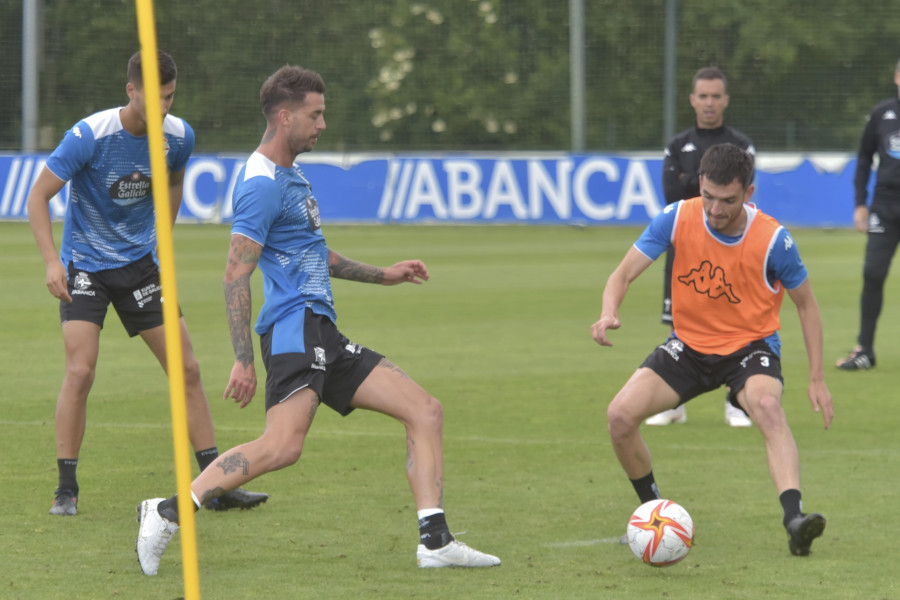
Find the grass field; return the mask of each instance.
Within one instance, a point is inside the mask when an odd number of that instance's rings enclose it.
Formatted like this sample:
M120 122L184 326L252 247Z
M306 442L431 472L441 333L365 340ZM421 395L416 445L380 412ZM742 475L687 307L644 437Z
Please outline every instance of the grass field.
M297 466L261 477L246 487L272 494L268 504L249 512L199 514L197 523L203 598L530 599L898 599L900 590L890 557L897 493L897 393L900 358L900 276L891 278L878 334L878 369L864 373L840 373L830 365L855 343L863 237L851 231L793 230L808 267L825 319L827 378L837 406L833 428L827 432L806 399L806 359L794 306L786 298L783 313L785 407L801 452L805 509L825 513L829 525L808 559L789 556L778 500L767 471L762 440L757 430L731 430L723 422L723 392L707 395L689 403L687 425L645 430L661 492L688 508L698 529L694 549L684 562L666 569L647 568L616 542L638 500L609 447L605 406L641 360L667 333L659 321L661 264L636 281L622 310L623 329L612 333L615 348L600 348L589 338L605 280L639 231L633 228L496 227L327 227L330 246L353 258L380 265L411 257L425 260L433 277L426 285L389 288L335 281L339 326L351 339L385 353L445 404L445 504L451 529L469 544L502 557L502 567L484 570L417 570L415 509L403 473L405 445L402 427L381 415L356 413L347 419L321 409ZM124 598L170 600L183 596L181 542L173 541L156 577L142 576L135 558L135 506L144 498L169 495L175 487L166 380L142 342L128 339L113 312L106 322L79 469L81 493L77 518L52 518L47 514L56 482L53 415L64 364L56 304L44 287L44 270L27 224L0 223L2 282L0 376L0 598L23 600ZM180 225L176 229L178 294L203 371L221 450L258 436L264 423L262 395L243 411L221 398L233 361L220 288L228 235L225 227ZM262 302L257 273L255 308Z

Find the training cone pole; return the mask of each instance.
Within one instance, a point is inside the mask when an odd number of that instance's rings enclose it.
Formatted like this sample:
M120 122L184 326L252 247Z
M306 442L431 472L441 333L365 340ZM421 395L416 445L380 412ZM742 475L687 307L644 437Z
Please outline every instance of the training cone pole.
M149 145L161 281L171 410L179 512L180 518L185 600L200 600L194 507L190 489L191 478L190 452L185 401L185 388L179 308L176 283L172 229L174 218L170 204L168 167L165 161L155 20L152 0L136 0L137 18L140 42L142 71L146 110L147 134Z

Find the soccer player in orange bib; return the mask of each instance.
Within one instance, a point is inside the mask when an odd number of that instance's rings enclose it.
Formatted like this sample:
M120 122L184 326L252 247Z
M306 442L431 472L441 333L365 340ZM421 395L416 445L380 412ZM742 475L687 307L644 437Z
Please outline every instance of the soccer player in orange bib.
M639 432L640 423L649 416L682 404L699 395L728 385L730 399L750 415L765 439L769 470L781 501L791 554L808 556L812 541L823 533L826 521L821 514L802 512L798 450L782 407L783 381L780 364L779 313L785 290L796 306L809 360L809 397L814 410L822 413L826 430L833 419L832 397L824 381L822 328L819 308L795 242L784 227L749 203L753 193L754 157L734 144L718 144L706 151L700 165L700 197L673 203L655 217L609 278L603 293L601 318L591 326L592 338L602 346L611 346L607 331L620 328L618 310L631 283L671 246L677 249L673 270L673 332L667 341L653 350L608 406L608 425L613 448L642 503L661 497L653 475L650 452Z

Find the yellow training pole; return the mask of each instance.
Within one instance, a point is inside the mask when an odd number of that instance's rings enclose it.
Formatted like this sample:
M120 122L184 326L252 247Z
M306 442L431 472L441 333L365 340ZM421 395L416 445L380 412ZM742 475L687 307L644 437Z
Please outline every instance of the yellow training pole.
M189 442L185 401L185 391L179 309L176 284L169 189L169 175L164 153L164 144L160 98L159 72L154 13L152 0L136 0L138 26L141 48L141 58L152 181L162 290L164 322L172 420L178 503L181 531L185 600L196 600L200 599L194 508L190 489L191 475Z

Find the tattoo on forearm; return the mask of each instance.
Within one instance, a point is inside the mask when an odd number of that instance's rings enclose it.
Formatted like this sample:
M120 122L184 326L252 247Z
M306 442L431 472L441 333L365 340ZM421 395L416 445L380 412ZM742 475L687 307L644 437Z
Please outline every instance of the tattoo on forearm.
M331 254L334 259L329 261L329 272L332 277L367 283L382 283L384 279L384 269L348 259L337 253L332 251Z
M250 471L250 462L241 452L235 452L224 457L217 462L216 466L220 467L226 475L240 470L243 475L248 475Z
M389 369L395 372L401 376L405 378L409 379L409 376L399 367L386 358L382 358L377 366Z
M252 304L251 291L249 280L251 271L241 275L233 280L224 282L224 291L228 324L236 359L246 367L253 364L254 358L250 324ZM227 273L246 265L255 265L259 257L260 247L246 239L239 236L233 239L229 251Z
M226 283L224 287L225 292L227 319L233 347L236 359L246 366L254 363L254 356L250 326L251 310L251 298L249 280L249 276L244 276L233 282Z

